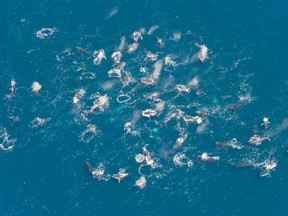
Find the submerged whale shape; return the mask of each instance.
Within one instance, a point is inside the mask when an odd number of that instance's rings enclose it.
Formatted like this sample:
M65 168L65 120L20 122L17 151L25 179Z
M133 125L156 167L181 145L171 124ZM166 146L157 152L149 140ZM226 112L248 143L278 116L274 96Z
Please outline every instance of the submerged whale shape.
M84 49L84 48L77 46L76 47L77 52L78 52L87 56L91 56L91 53Z

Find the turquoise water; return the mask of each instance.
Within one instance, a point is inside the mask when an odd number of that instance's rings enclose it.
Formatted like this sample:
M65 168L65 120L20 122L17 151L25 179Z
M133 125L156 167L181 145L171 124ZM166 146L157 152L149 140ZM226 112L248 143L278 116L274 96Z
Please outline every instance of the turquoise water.
M0 215L196 215L284 215L288 214L287 201L287 119L287 67L288 27L288 2L240 1L97 1L78 2L62 1L2 1L0 23L1 72L0 76L1 90L0 142L11 150L0 149ZM119 45L121 36L125 36L127 44L132 44L131 34L141 28L146 29L139 47L132 55L123 51L122 61L127 62L125 70L130 72L135 81L124 88L118 78L109 78L107 73L112 67L111 55ZM157 54L160 61L168 55L177 63L175 67L163 65L157 85L145 87L138 80L152 73L154 63L144 61L147 50ZM137 172L140 166L133 157L140 153L145 145L158 167L143 166L140 172L146 176L147 184L142 190L132 186L141 175ZM155 108L156 102L146 97L153 92L160 92L159 100L165 105L158 115L149 119L140 116L142 109ZM90 96L98 92L102 95L107 94L110 105L103 111L97 110L86 117L83 112L90 109L95 99ZM184 123L180 111L193 116L198 109L208 111L208 115L203 117L203 131L196 125ZM176 84L187 84L195 77L199 78L199 89L203 91L202 96L196 96L193 86L188 94L178 94L175 88ZM93 65L93 58L77 52L76 45L90 52L104 48L107 58L98 66ZM87 160L95 167L102 163L105 167L105 179L99 182L84 167ZM236 137L243 149L223 149L215 145L216 141L228 141ZM268 177L259 177L265 160L277 162L277 166ZM263 141L262 145L254 146L246 141L254 134L270 136L271 141ZM196 157L204 152L221 157L216 163L203 163ZM209 50L207 59L202 63L196 59L199 49L195 43L206 45ZM130 175L118 184L111 176L121 168L125 168ZM182 166L173 163L173 156L183 154L193 162L193 166L188 166L185 159ZM43 39L36 37L36 32L43 28L55 28L55 33ZM253 161L255 166L244 168L230 167L229 162ZM77 105L73 104L73 97L80 88L86 89L86 94ZM52 119L45 124L34 129L31 123L36 117ZM179 149L171 150L180 134L186 134L187 138ZM133 122L137 136L124 132L125 122ZM30 87L35 80L43 86L38 94L32 94ZM118 103L116 99L119 94L127 94L132 98L126 103ZM17 82L14 97L8 97L11 79ZM228 110L231 105L239 103L241 97L247 97L239 108L234 111ZM264 116L268 116L271 123L266 130L260 125ZM166 45L162 48L157 47L155 36L161 37ZM97 133L87 132L90 124L97 127ZM155 25L160 27L150 35L146 33ZM147 74L139 72L140 67L148 67ZM172 34L181 36L177 42ZM174 112L176 117L168 118Z

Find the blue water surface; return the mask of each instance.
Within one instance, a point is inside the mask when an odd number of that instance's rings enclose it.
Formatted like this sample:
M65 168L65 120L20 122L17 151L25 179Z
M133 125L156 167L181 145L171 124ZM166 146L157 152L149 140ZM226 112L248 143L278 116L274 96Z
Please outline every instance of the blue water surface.
M9 136L8 140L15 140L12 151L0 150L0 215L147 215L287 215L288 173L287 130L288 69L288 2L283 0L273 1L251 0L247 1L223 0L186 1L182 0L134 1L130 0L114 1L57 1L33 0L19 1L1 1L0 31L2 36L0 42L0 84L1 113L0 118L1 143L5 142L5 130ZM144 33L139 47L134 54L123 54L123 60L136 82L123 89L117 80L108 78L107 72L112 66L111 55L119 45L121 37L125 35L127 43L132 43L131 33L143 28L147 31L154 25L160 26L151 36ZM166 70L164 65L156 87L139 86L139 79L144 76L139 71L140 66L146 66L153 71L153 63L145 63L144 58L147 50L159 55L158 60L170 54L179 65ZM140 117L135 125L141 136L124 135L124 123L131 121L134 114L151 107L151 102L143 96L153 92L160 92L165 105L164 112L151 120ZM179 109L192 116L199 106L215 113L207 116L209 123L204 133L196 133L196 125L186 125L180 120L174 119L165 124L163 122L169 111ZM142 190L132 186L140 176L134 157L148 144L147 148L160 166L154 169L145 166L142 171L147 177L147 186ZM237 169L229 165L229 161L241 161L254 158L258 163L270 159L278 162L270 177L259 178L260 169L252 167ZM91 176L85 167L86 160L96 167L102 162L107 174L117 173L120 168L125 168L130 175L119 184L113 179L99 181ZM97 93L109 95L110 103L108 110L90 115L85 121L80 114L94 105L90 95ZM189 95L178 95L174 89L176 84L186 84L195 76L200 77L200 87L204 94L198 98L192 90ZM266 132L272 140L256 147L246 142L256 129L261 136L266 133L260 125L264 116L268 116L271 123ZM92 56L86 56L76 51L76 45L92 52L104 48L107 58L98 66L93 65ZM240 150L224 149L215 146L215 141L227 141L236 138L245 148ZM178 166L173 163L173 155L183 153L193 161L193 166ZM199 49L195 43L206 45L209 49L208 58L203 64L194 59ZM81 141L81 136L89 124L96 125L99 132L88 142ZM205 151L221 157L218 163L203 163L196 158ZM184 128L188 136L182 147L173 152L172 147L179 136L179 127ZM227 107L238 102L240 96L248 96L252 99L236 111L229 111ZM81 87L88 91L79 106L73 105L72 98ZM36 37L36 32L44 28L57 28L50 37L42 39ZM52 119L39 128L31 128L31 121L36 117ZM122 93L130 94L132 100L127 104L117 102L116 97ZM30 86L35 80L42 84L42 88L38 94L31 94ZM15 97L7 97L12 78L17 82ZM86 65L86 71L95 75L95 80L84 76L80 69L81 63ZM161 37L165 43L165 48L159 48L156 43L155 36ZM105 90L102 85L107 82L113 82L113 88ZM182 35L179 42L172 40L175 33Z

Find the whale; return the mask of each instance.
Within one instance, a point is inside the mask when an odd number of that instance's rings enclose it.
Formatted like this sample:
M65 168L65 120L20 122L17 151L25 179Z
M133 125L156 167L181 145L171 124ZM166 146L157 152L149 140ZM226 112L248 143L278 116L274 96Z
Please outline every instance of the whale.
M88 170L92 175L93 171L97 170L93 167L92 166L87 160L85 163L85 164Z
M76 50L80 53L87 56L91 56L91 53L84 49L84 48L77 46L76 45Z

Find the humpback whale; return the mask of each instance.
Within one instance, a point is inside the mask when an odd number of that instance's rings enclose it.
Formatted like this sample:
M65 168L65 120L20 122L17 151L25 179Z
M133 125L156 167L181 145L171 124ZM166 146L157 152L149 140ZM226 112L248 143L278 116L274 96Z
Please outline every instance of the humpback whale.
M91 56L91 53L84 49L84 48L77 46L76 45L76 49L78 52L87 56Z
M135 183L133 186L138 187L141 189L143 189L146 185L147 180L146 179L144 176L141 176Z
M104 169L101 168L97 169L93 167L92 166L87 160L85 163L85 164L89 172L91 173L93 177L98 179L99 181L103 179L104 175L104 171L105 173Z
M157 43L160 48L164 47L164 43L162 39L160 37L156 37L156 39Z
M270 141L270 138L265 136L266 137L261 137L258 135L253 135L253 136L249 138L248 143L256 145L256 146L262 144L262 140L263 141L267 140Z
M265 129L267 129L269 124L270 124L269 120L266 116L265 118L264 116L263 121L261 125L262 127L263 125Z
M130 174L126 173L124 169L120 169L118 173L117 174L113 174L112 178L113 178L119 181L118 182L119 184L121 180L125 178Z

